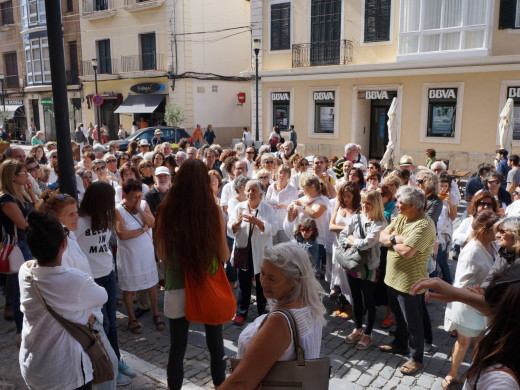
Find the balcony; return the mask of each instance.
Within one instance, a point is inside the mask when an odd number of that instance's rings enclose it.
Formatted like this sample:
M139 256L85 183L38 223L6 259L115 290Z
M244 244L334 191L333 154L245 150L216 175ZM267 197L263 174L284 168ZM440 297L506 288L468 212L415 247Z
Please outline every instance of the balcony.
M159 7L163 5L165 2L165 0L125 0L125 4L124 7L127 11L132 12Z
M81 16L85 19L98 19L110 17L114 16L116 14L116 10L113 5L113 0L83 0L82 5L82 11Z
M328 66L331 65L345 65L352 62L353 44L351 40L340 40L338 41L333 41L293 44L292 47L292 67Z
M113 59L99 59L99 65L97 71L98 75L107 74L119 74L119 60ZM94 70L91 61L82 61L82 76L94 76Z
M127 72L150 71L166 71L164 64L164 55L156 53L149 53L147 54L139 55L121 56L121 72Z
M79 85L79 71L76 69L72 70L66 70L66 81L67 85Z
M8 89L18 89L20 88L19 83L19 77L16 73L16 75L5 75L4 82L4 87Z

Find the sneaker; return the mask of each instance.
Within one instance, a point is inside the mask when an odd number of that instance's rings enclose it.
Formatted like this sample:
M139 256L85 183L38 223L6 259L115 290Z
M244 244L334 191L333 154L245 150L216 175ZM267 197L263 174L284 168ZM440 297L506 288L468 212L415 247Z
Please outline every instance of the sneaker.
M233 320L234 325L238 325L239 326L243 325L243 324L245 320L243 316L237 315L236 315Z
M116 382L117 386L126 386L132 383L132 379L129 377L125 375L124 375L120 372L118 372Z
M118 362L118 372L128 377L132 378L136 376L136 371L135 373L134 369L129 366L121 359Z

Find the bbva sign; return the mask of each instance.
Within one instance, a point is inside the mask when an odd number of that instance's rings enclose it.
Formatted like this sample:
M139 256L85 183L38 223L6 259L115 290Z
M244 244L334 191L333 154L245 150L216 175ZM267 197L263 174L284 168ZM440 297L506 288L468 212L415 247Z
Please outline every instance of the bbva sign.
M314 100L334 100L334 92L314 92L313 96Z
M365 94L365 99L369 100L388 99L389 99L388 92L386 91L366 91Z
M289 93L287 92L284 92L280 93L272 93L271 95L272 101L286 101L290 100Z
M446 99L450 98L452 99L456 99L456 89L451 88L453 89L430 89L429 92L429 98L432 99Z

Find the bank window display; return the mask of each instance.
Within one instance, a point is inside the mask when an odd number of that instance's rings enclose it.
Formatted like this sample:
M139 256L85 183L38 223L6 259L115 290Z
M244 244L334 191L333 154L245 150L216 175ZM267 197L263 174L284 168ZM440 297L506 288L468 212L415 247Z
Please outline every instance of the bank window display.
M469 1L463 0L437 1L425 0L401 0L401 25L399 55L405 55L438 52L487 49L489 45L489 28L491 21L491 0L473 0Z
M516 86L512 86L507 88L507 98L512 98L514 102L513 117L513 140L520 141L520 85Z
M313 93L314 107L314 134L333 134L334 132L335 114L336 116L335 107L335 91L317 91Z
M46 23L45 4L44 0L21 0L20 5L22 17L22 24L24 30L32 26L36 26Z
M291 41L291 2L283 2L281 3L271 3L270 8L270 51L285 50L289 50Z
M428 112L427 137L436 137L455 138L457 102L457 88L430 88L428 91Z
M48 40L47 38L38 38L36 39L25 40L25 55L27 78L27 84L30 85L51 83L51 77L49 53Z
M289 131L290 105L290 92L271 92L271 97L273 108L273 127L278 126L281 131Z

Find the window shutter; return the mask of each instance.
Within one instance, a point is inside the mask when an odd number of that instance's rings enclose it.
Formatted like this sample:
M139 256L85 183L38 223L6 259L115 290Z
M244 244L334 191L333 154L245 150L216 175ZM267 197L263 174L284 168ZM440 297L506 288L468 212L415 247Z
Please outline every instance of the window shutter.
M364 29L365 32L364 41L367 42L388 41L390 37L391 0L366 0L365 5L365 24Z
M286 50L290 49L290 3L281 3L271 5L271 50Z
M500 0L499 23L499 29L504 29L515 28L516 4L518 0Z

